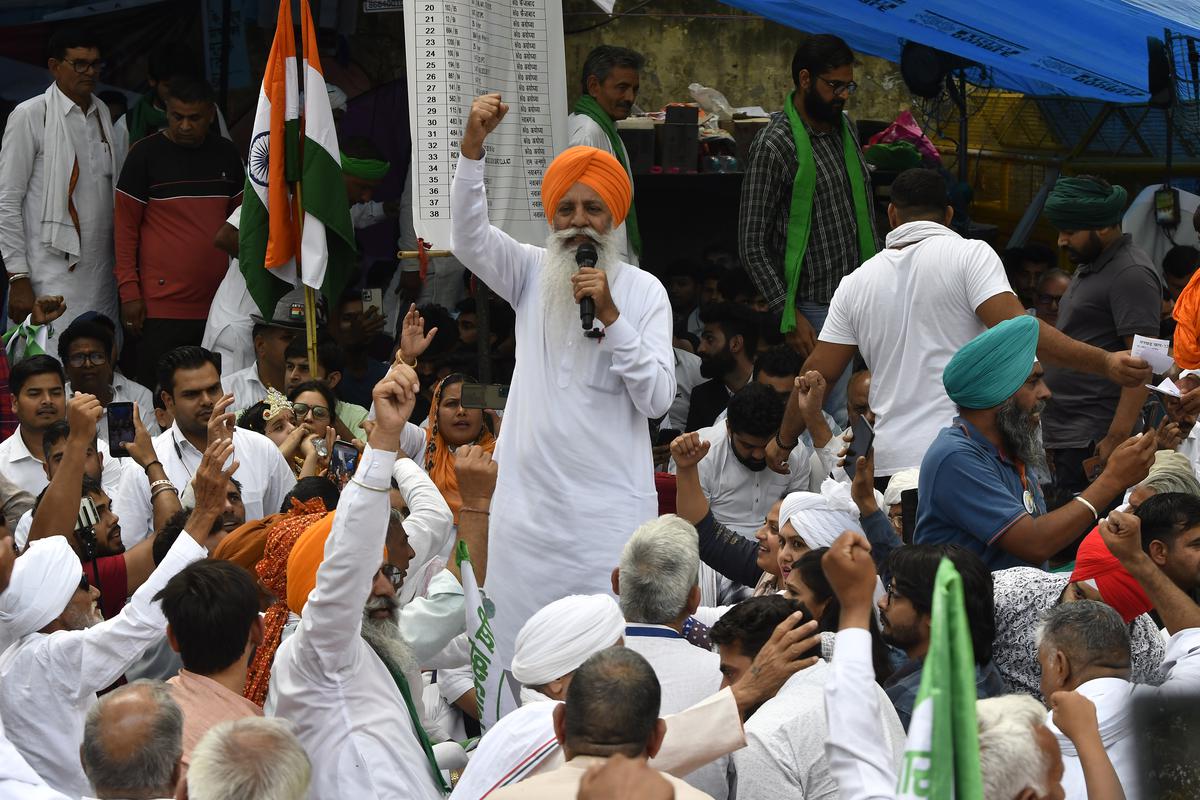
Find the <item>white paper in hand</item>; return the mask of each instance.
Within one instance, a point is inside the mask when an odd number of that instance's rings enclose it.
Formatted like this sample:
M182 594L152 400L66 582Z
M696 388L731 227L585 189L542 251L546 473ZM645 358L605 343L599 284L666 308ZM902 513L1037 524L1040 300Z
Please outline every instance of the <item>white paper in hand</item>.
M1163 395L1175 398L1181 398L1181 392L1174 382L1170 379L1166 378L1158 386L1146 384L1146 387L1154 391Z
M1169 352L1169 344L1168 340L1145 337L1135 334L1131 353L1134 358L1141 358L1149 363L1155 375L1165 375L1175 363Z

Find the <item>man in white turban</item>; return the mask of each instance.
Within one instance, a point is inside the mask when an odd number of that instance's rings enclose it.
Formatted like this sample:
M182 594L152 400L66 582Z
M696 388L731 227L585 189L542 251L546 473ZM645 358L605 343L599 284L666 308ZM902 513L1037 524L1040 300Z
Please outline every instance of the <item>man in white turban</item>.
M450 798L454 800L478 800L496 789L554 769L565 761L554 731L553 714L558 701L565 697L572 673L594 653L623 642L625 622L615 601L609 595L572 596L552 602L530 617L517 635L511 674L524 684L522 707L504 716L486 732ZM741 680L685 711L664 718L668 728L663 744L650 766L680 777L746 744L741 722L746 712L773 695L788 676L816 661L799 656L818 641L813 624L792 628L800 618L797 613L781 624L754 662L758 670L749 670Z
M96 699L96 693L117 681L149 645L163 638L167 623L154 597L174 575L190 563L208 556L201 542L189 535L181 535L151 577L137 590L120 614L105 622L98 610L99 591L87 583L78 557L63 536L34 541L26 553L16 560L10 585L0 598L0 636L11 643L0 657L0 714L15 746L27 763L50 787L72 798L87 794L90 788L78 757L86 713ZM218 516L218 512L198 511L188 520L188 528L207 534Z

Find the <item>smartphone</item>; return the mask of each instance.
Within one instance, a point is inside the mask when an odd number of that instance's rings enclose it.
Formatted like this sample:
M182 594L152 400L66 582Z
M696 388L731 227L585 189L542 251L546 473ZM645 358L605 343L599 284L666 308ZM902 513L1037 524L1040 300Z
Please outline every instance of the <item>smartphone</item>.
M106 410L108 433L108 442L110 453L113 457L128 457L127 444L135 440L134 411L133 402L114 402L109 404Z
M655 446L667 446L682 434L681 430L668 428L663 428L658 431L655 443Z
M1168 411L1163 396L1156 392L1151 392L1150 397L1143 411L1145 426L1142 432L1148 432L1155 431L1168 415Z
M383 309L382 289L378 288L369 288L361 290L361 298L363 306L363 313L367 315L372 307L375 309L376 314L382 315Z
M901 498L902 542L911 543L915 532L917 513L918 493L917 489L901 491Z
M466 408L473 408L497 410L504 409L510 389L510 385L494 384L476 384L462 383L460 404Z
M857 459L867 454L873 445L874 433L873 429L864 417L860 416L852 425L853 438L846 453L843 468L852 481L855 476Z
M1100 475L1103 470L1103 465L1099 456L1094 456L1083 460L1081 464L1085 477L1089 483L1095 480Z
M339 440L334 443L329 463L328 472L330 478L339 488L343 488L356 471L359 455L357 448L349 442Z

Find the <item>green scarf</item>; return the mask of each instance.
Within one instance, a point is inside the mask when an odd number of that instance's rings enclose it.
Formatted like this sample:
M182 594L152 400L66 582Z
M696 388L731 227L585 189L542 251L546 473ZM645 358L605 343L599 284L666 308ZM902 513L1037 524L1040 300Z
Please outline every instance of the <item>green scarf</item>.
M390 168L390 162L371 158L357 158L348 155L344 152L340 152L341 166L344 173L365 180L383 180Z
M605 133L614 152L628 173L632 185L632 178L626 150L616 128L614 121L592 96L585 94L574 105L573 112L588 116L598 124ZM624 223L629 242L635 253L640 255L642 247L635 206L631 195L630 206Z
M804 125L794 105L794 91L788 94L785 109L795 141L798 165L793 186L788 225L785 261L785 274L787 281L787 295L783 310L780 330L786 333L795 329L795 302L805 253L811 230L811 220L816 177L815 163L810 140ZM860 263L874 255L876 250L871 220L871 209L857 146L846 122L842 120L843 150L847 174L852 190L858 239Z
M130 145L150 134L154 133L166 126L166 112L155 107L154 102L156 95L155 90L151 90L140 98L125 114Z
M377 650L372 646L380 660L385 666L400 692L410 716L411 723L431 768L436 782L443 795L449 794L450 788L446 783L437 764L428 735L424 730L415 708L408 682L403 673Z
M27 321L20 323L3 334L2 341L11 365L23 359L36 355L43 355L47 353L37 341L43 326L33 324ZM47 327L47 335L53 335L53 328Z

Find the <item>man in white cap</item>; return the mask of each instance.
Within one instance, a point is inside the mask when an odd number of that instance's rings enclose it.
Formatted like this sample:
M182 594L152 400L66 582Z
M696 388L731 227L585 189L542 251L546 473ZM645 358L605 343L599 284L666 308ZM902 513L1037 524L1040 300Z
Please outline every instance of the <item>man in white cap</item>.
M554 730L553 709L565 698L574 671L594 653L622 643L626 624L616 603L609 595L572 595L548 604L530 618L518 633L511 672L522 685L522 707L508 714L486 732L453 793L453 800L479 800L498 788L560 767L565 760ZM747 712L771 696L790 675L816 661L799 657L818 641L814 624L793 627L800 617L797 613L779 626L742 680L684 711L664 718L668 731L651 766L679 777L746 744L741 722Z
M55 789L74 798L86 793L89 787L79 757L85 718L98 693L121 677L149 645L164 636L166 621L154 597L179 570L208 555L199 536L206 536L221 511L205 503L188 519L187 530L200 533L179 537L159 566L134 594L121 613L106 622L98 612L99 591L87 583L78 556L62 536L34 541L15 565L9 587L0 598L0 635L13 643L0 657L0 713L17 749L41 779ZM222 492L232 472L218 468L232 452L232 443L223 440L210 447L204 460L215 462L215 469L198 468L196 480L219 481Z

